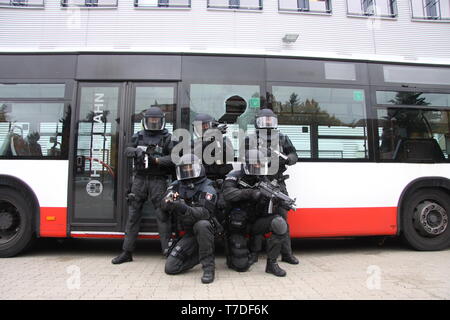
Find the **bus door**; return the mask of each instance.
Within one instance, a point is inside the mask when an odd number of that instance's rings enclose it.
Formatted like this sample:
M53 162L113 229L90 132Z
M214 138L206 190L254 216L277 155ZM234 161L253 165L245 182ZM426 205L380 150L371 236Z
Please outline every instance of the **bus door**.
M172 134L175 122L176 109L177 83L152 83L136 82L131 84L131 102L130 106L131 116L129 118L131 122L127 136L127 143L131 142L132 135L143 129L141 122L145 110L150 107L157 106L164 112L166 121L165 128ZM155 215L155 211L152 205L151 201L145 201L143 208L143 218L141 222L141 231L144 235L153 236L157 231L157 227ZM126 167L125 183L128 189L132 182L132 162L128 161ZM124 231L129 209L125 205L123 214L122 225ZM170 177L167 182L170 183Z
M76 113L74 157L71 200L69 197L69 202L71 206L70 227L72 236L97 236L120 235L124 231L128 210L126 196L132 176L132 162L125 158L124 149L129 143L133 134L141 129L142 112L150 106L159 106L166 114L166 126L171 132L173 127L176 101L176 83L149 83L115 82L113 83L79 83ZM144 215L142 231L155 232L154 210L147 202L144 206Z

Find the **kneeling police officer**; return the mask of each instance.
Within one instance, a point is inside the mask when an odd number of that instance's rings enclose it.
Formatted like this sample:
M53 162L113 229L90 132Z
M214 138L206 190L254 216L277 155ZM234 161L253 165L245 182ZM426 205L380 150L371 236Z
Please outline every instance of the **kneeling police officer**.
M255 120L255 133L246 137L246 148L250 150L252 142L259 150L266 150L268 158L272 156L271 153L274 152L279 155L278 162L279 165L275 173L269 177L272 183L278 185L283 193L288 195L288 193L285 180L290 176L283 174L287 170L287 166L291 166L297 163L298 157L294 146L288 136L278 130L278 119L276 114L270 109L260 109L256 115ZM298 264L299 260L294 256L292 251L290 233L288 224L288 230L282 242L281 257L281 261L291 264ZM259 252L261 250L263 238L262 236L257 236L251 239L251 264L257 261ZM287 222L288 210L282 206L277 206L278 214L282 216ZM276 134L278 141L271 141L272 133Z
M246 152L246 156L245 163L240 171L234 171L227 175L223 187L223 192L225 200L229 203L232 208L228 217L228 236L229 255L227 258L227 263L229 267L238 271L246 271L250 265L249 252L246 237L247 232L253 237L262 236L271 232L266 244L267 258L266 272L279 276L285 276L286 272L280 268L276 260L280 256L282 243L288 230L287 224L281 215L277 214L277 210L270 210L270 199L266 198L257 188L250 188L261 181L271 182L268 178L269 170L269 162L262 152L255 149L251 149Z
M165 272L172 275L180 273L193 267L199 263L201 263L203 270L202 283L210 283L214 281L215 272L214 241L215 232L214 213L217 199L217 195L213 186L213 182L205 177L205 170L199 158L192 154L187 154L182 157L176 167L177 180L170 185L161 202L161 207L165 214L176 216L177 223L186 233L172 244L168 251L168 256L165 267Z

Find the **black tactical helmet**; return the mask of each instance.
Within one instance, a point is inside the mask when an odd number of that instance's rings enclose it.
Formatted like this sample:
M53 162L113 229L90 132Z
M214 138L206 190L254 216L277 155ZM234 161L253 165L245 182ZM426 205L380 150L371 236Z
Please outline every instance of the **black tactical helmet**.
M245 164L243 165L245 173L248 175L269 175L269 159L260 151L256 149L251 149L246 151L245 156Z
M271 109L264 108L266 109L260 109L256 115L255 126L258 129L276 129L278 125L278 121L277 116Z
M151 107L145 111L144 116L142 120L142 124L145 130L152 131L160 131L164 129L165 125L165 114L163 113L159 107Z
M196 155L192 154L187 154L182 156L179 162L176 167L177 180L184 180L200 178L205 176L205 170L200 160Z
M194 119L194 121L192 125L194 134L198 137L202 137L207 130L212 128L217 127L217 122L213 117L208 114L197 114Z

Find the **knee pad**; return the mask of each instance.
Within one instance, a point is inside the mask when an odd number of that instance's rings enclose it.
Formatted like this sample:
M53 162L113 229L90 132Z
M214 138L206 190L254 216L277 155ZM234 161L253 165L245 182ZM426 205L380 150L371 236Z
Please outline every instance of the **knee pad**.
M228 239L228 246L227 263L228 267L235 270L239 272L243 272L248 270L249 266L249 251L247 245L247 240L244 235L238 234L231 234Z
M283 235L287 233L288 227L286 221L280 216L278 216L271 220L271 230L274 234L279 235Z

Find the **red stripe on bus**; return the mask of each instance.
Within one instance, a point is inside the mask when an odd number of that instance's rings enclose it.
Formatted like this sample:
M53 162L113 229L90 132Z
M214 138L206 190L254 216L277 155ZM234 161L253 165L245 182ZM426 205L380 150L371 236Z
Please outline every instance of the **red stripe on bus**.
M369 208L302 208L289 212L288 219L291 237L296 238L321 237L356 236L385 235L397 235L397 207L371 207ZM40 237L67 237L67 208L40 207ZM125 235L109 234L71 234L70 236L76 238L123 238ZM140 235L139 238L144 239L158 239L159 235Z
M67 237L67 208L63 207L40 207L40 237Z
M291 237L296 238L319 237L356 236L383 235L397 235L397 207L371 207L369 208L302 208L289 212L288 219Z
M76 238L110 238L108 239L115 238L120 239L124 238L124 235L110 234L71 234L71 237ZM138 238L141 239L159 239L159 235L139 235Z

